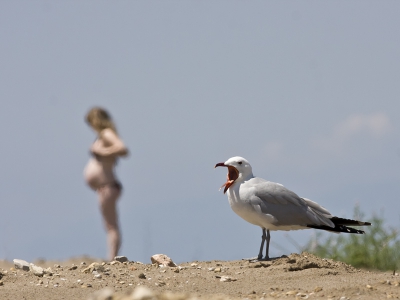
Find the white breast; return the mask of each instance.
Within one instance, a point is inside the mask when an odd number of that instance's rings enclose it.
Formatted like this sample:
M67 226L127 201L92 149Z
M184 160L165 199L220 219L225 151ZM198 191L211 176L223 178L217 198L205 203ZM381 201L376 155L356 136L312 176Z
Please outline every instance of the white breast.
M274 227L273 224L275 222L275 218L270 215L262 213L260 208L256 206L252 205L247 201L241 199L239 192L240 184L236 186L229 188L227 192L229 203L233 211L238 215L245 220L250 223L261 227L266 228Z

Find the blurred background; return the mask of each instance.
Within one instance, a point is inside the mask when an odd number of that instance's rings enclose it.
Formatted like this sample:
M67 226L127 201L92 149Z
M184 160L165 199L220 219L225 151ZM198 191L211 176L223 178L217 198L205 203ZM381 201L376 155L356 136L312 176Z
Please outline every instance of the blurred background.
M82 174L95 135L84 122L84 114L96 104L109 110L123 139L131 151L130 158L118 161L117 174L125 188L119 206L123 240L121 254L135 261L150 262L150 255L163 252L177 262L196 260L233 260L258 254L261 230L238 217L230 208L226 197L219 188L226 180L226 168L213 169L214 165L236 155L243 156L251 162L255 175L283 184L301 196L312 199L340 217L351 217L356 203L367 216L382 212L389 225L399 227L400 133L400 40L398 36L400 2L356 1L337 2L317 1L50 1L0 1L0 125L1 130L0 183L0 259L63 259L83 255L105 258L106 242L96 195L85 185ZM314 230L272 233L270 255L277 256L298 251L315 234Z

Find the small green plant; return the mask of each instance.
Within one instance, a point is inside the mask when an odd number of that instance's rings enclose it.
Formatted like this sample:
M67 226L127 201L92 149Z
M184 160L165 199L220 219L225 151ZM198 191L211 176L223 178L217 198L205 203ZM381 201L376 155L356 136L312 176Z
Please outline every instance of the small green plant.
M362 228L366 233L362 235L354 234L330 234L328 238L324 239L322 232L317 232L315 236L305 245L304 250L324 258L329 258L347 263L358 268L362 268L384 270L398 270L400 266L400 231L394 228L385 226L383 217L381 213L381 216L375 215L369 220L373 225ZM356 205L354 212L354 218L360 220L364 220L364 215Z

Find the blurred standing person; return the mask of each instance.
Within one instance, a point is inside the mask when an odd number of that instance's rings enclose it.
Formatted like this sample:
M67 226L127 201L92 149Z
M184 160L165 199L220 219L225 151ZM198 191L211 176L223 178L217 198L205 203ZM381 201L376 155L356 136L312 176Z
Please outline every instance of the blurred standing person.
M97 134L97 138L90 148L91 157L84 171L84 176L88 186L97 192L99 201L100 208L107 233L108 251L108 259L113 260L118 253L121 243L121 235L118 222L118 217L116 205L117 201L121 194L122 186L116 177L114 170L118 157L123 157L128 155L128 150L123 142L118 135L115 125L109 114L105 109L98 107L94 107L86 114L86 121L89 125Z

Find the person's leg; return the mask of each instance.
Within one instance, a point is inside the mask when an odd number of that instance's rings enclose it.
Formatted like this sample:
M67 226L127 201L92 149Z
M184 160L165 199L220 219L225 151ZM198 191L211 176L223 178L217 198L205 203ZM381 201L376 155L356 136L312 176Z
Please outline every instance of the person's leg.
M102 214L105 227L107 232L108 251L108 258L110 261L114 259L115 256L117 256L121 243L121 237L118 222L118 218L116 204L121 192L118 188L112 185L106 185L98 190L100 209Z

